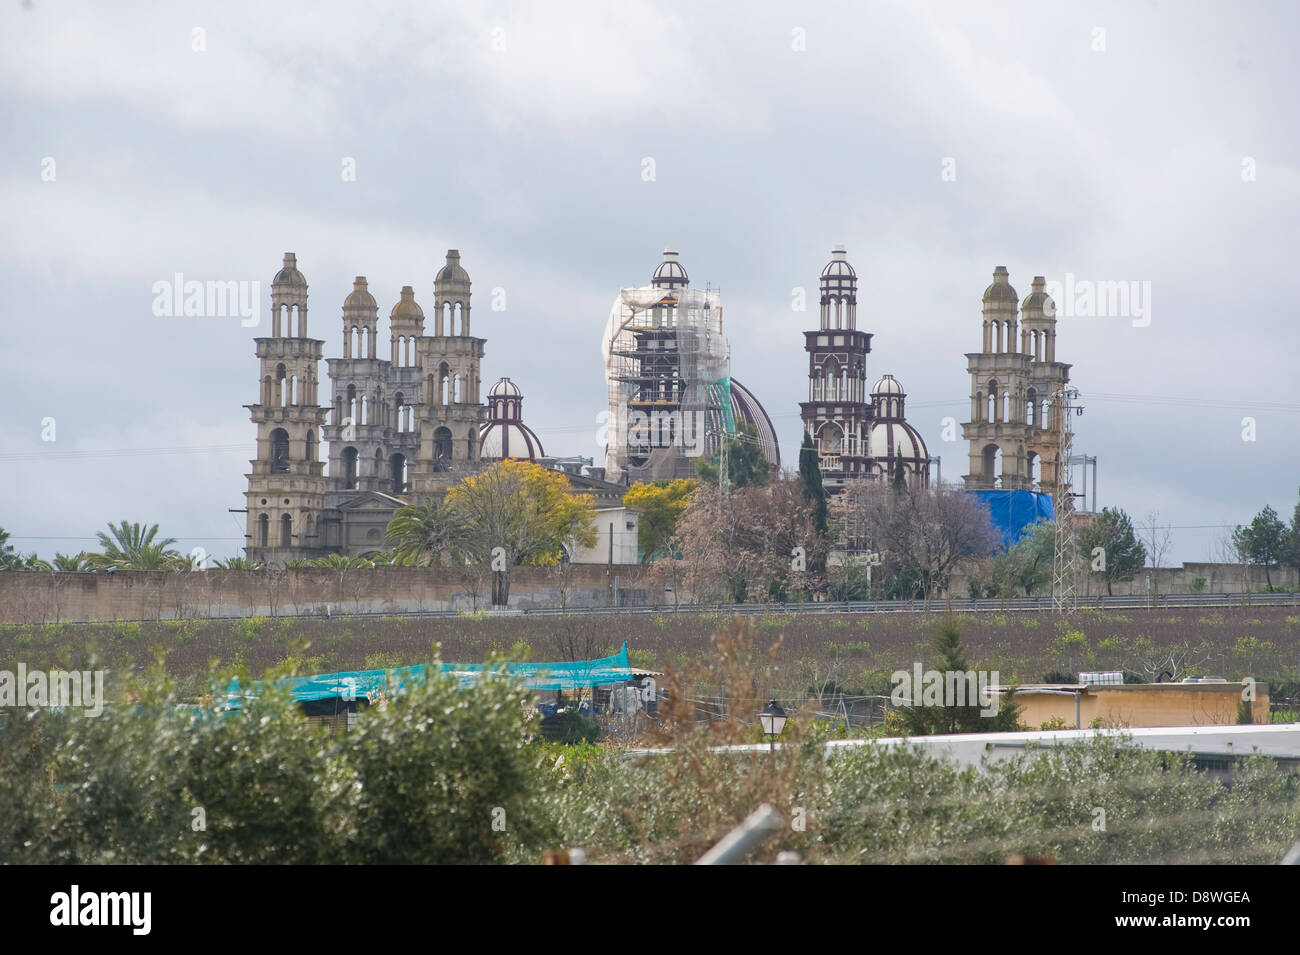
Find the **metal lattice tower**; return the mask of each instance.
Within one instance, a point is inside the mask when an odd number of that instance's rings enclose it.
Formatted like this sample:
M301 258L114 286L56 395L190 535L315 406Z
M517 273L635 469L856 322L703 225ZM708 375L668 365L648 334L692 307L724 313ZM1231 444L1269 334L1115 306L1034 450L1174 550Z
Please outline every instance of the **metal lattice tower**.
M1082 414L1083 408L1072 403L1078 396L1078 390L1070 386L1052 394L1053 411L1060 415L1060 440L1056 465L1058 471L1053 502L1055 530L1052 597L1054 611L1067 614L1072 613L1077 607L1076 579L1077 573L1077 550L1073 525L1073 501L1068 464L1072 439L1072 415Z

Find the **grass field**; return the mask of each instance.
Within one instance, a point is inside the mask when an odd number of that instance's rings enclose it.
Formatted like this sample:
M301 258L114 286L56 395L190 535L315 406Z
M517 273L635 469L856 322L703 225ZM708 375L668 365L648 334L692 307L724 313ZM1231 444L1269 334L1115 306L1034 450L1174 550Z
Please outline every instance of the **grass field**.
M185 684L200 684L211 666L244 666L255 678L274 668L309 673L403 665L429 660L436 642L444 660L475 663L495 653L538 660L580 658L612 652L626 640L635 665L661 671L710 656L712 634L732 625L729 615L667 614L656 615L576 615L571 617L345 618L254 618L214 621L198 619L149 623L21 625L0 626L0 668L106 667L115 676L142 669L162 654L167 672ZM1043 611L959 615L970 665L995 670L1008 682L1040 681L1050 672L1102 669L1157 670L1171 653L1178 666L1176 675L1250 676L1273 684L1300 682L1300 613L1295 608L1266 607L1208 611L1193 609L1111 612L1084 609L1067 618ZM790 690L832 682L851 692L881 692L891 671L934 658L928 644L941 614L772 614L746 618L761 646L780 641L780 649L766 682Z

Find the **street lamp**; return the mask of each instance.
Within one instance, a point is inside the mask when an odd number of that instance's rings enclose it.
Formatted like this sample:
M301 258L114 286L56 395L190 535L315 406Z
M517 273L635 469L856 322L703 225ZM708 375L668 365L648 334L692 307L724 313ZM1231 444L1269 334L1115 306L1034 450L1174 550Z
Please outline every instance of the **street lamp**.
M780 705L773 698L759 714L760 721L764 732L769 738L770 751L774 756L774 746L775 738L780 735L787 720L787 715Z

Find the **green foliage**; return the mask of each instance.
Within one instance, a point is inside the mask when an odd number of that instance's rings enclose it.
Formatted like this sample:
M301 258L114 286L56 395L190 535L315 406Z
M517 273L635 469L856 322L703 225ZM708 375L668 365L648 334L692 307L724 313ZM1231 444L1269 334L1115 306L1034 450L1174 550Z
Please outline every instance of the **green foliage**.
M994 557L991 563L993 582L1001 596L1032 596L1035 592L1050 589L1055 545L1055 523L1048 521L1039 521L1027 529L1021 540L1007 551Z
M745 422L737 422L736 433L727 437L728 471L728 486L735 488L767 485L772 466L763 453L755 427ZM719 482L720 464L716 456L712 461L700 456L695 463L696 478L701 482L715 485Z
M545 818L528 805L541 783L536 751L528 745L519 688L493 677L461 690L453 680L438 679L362 714L351 732L333 735L303 719L291 700L268 689L236 714L182 706L165 683L138 688L138 705L109 707L98 719L50 711L9 710L0 719L0 863L81 864L233 863L244 864L486 863L524 847L535 853L545 841Z
M441 499L432 499L422 504L407 505L396 510L385 532L385 539L395 545L394 562L402 565L427 567L440 566L459 545L464 535L464 528L460 520Z
M576 709L571 708L545 717L540 721L540 732L545 739L551 742L571 745L584 742L593 744L599 735L599 726L594 719L583 715Z
M622 503L626 506L641 511L638 526L638 549L643 563L649 563L666 552L668 544L676 530L678 518L687 507L691 495L698 485L697 481L686 479L649 483L639 482L632 485L624 495Z
M1080 551L1092 574L1107 583L1107 594L1111 593L1113 582L1132 580L1145 564L1148 555L1144 547L1137 538L1129 515L1122 509L1104 508L1101 514L1085 527L1079 535ZM1101 548L1103 559L1100 568L1094 570L1097 558L1093 556L1097 548Z
M814 527L821 538L826 539L828 532L828 506L820 466L819 458L810 434L805 431L800 451L799 464L799 475L801 487L804 497L813 507L812 516ZM824 569L824 559L819 558L818 565L809 569L820 572Z
M132 570L171 570L189 568L189 562L178 552L170 547L177 542L174 538L156 539L159 529L157 524L146 526L139 522L134 523L124 520L118 525L108 523L109 533L101 531L96 534L102 552L87 555L88 562L97 569L114 568Z
M910 736L963 733L1009 731L1019 729L1019 709L1009 688L996 698L996 713L984 715L979 700L969 701L967 705L923 705L921 686L912 689L912 704L901 707L889 716L897 721L900 732ZM941 674L962 673L970 670L961 641L961 627L956 621L945 620L936 628L933 645L940 659L934 669Z
M1247 527L1238 526L1233 533L1233 543L1241 559L1247 563L1264 567L1267 585L1271 591L1271 568L1288 556L1292 533L1271 507L1266 506Z

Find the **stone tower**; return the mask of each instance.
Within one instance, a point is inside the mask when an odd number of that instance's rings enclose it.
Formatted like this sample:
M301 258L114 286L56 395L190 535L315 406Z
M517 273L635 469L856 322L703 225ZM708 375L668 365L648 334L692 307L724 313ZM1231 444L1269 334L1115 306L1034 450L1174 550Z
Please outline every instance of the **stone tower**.
M387 475L385 407L385 362L377 357L378 321L377 301L370 293L365 276L356 276L352 292L345 299L342 310L343 332L343 358L328 360L328 372L332 385L332 421L324 431L329 446L329 490L381 490Z
M1021 304L1004 266L997 266L983 297L983 339L981 352L967 354L972 390L971 420L963 425L963 436L969 443L970 472L963 477L968 488L1034 489L1053 494L1062 476L1058 451L1063 422L1050 397L1068 383L1070 366L1055 361L1055 304L1045 290L1045 278L1034 277L1030 294Z
M829 490L838 489L848 480L864 477L868 474L868 435L872 414L866 381L866 357L871 351L871 335L856 328L857 280L855 271L847 261L844 246L836 245L820 277L820 321L818 330L805 332L805 349L809 356L809 381L808 400L800 404L804 429L812 438L820 459L824 482Z
M403 286L399 300L390 313L390 331L392 355L388 379L393 390L390 404L392 413L386 416L389 423L389 478L384 489L393 494L403 494L411 490L411 475L420 451L419 426L422 404L420 397L422 372L418 360L418 344L424 334L424 312L416 302L412 286Z
M272 335L255 339L260 366L260 403L246 406L257 429L257 456L251 463L246 496L246 553L250 560L270 562L311 555L318 547L317 521L324 506L326 483L323 464L319 459L320 430L328 410L318 406L318 368L325 342L307 337L308 282L297 267L294 253L285 253L282 268L272 281Z
M423 380L419 421L420 448L417 465L410 477L416 494L435 493L479 469L479 429L486 419L486 409L480 402L480 362L484 352L485 339L471 337L470 278L460 264L459 251L447 251L445 266L436 275L434 290L433 334L417 338L417 361Z

